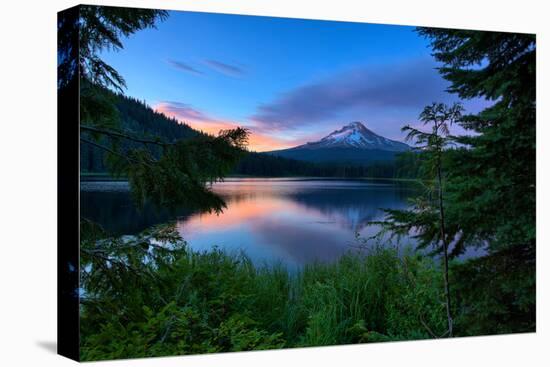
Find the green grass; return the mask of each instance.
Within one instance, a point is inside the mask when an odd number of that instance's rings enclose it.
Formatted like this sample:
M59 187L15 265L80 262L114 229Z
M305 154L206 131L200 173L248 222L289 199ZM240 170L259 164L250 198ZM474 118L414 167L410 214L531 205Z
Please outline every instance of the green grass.
M400 257L395 249L375 248L368 256L349 254L330 264L319 263L307 266L294 275L281 266L256 267L244 256L231 256L219 251L196 253L183 246L179 254L145 263L139 263L133 254L116 254L139 267L135 269L105 267L94 261L97 269L92 278L82 278L89 295L83 302L81 317L82 359L88 360L141 357L312 346L426 338L431 337L421 322L422 317L435 331L445 327L440 270L431 260L411 254ZM137 238L135 242L143 246L144 240Z
M387 341L425 339L446 332L446 318L443 293L443 276L440 266L431 258L412 252L400 253L394 248L376 246L369 248L368 254L349 253L333 263L320 263L308 265L296 273L290 273L283 266L257 267L244 255L235 256L216 250L202 253L191 251L173 228L151 229L134 238L113 238L98 240L103 234L92 225L81 226L81 285L87 292L81 300L80 336L82 360L112 359L300 347ZM530 258L531 254L509 250L464 262L452 262L451 280L456 336L535 331L534 264L527 269L522 257Z

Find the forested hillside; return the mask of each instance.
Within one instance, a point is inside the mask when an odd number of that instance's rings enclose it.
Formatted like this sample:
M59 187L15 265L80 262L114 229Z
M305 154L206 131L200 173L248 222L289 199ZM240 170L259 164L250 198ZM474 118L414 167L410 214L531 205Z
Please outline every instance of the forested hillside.
M193 137L201 134L185 124L179 123L176 119L170 118L163 114L155 111L143 102L137 99L119 94L108 92L115 101L120 127L122 129L137 136L148 137L152 139L160 139L166 142L172 142L181 139ZM83 142L81 146L81 154L80 159L82 172L93 173L99 173L108 171L105 165L105 151L100 149L93 145ZM127 140L120 143L122 149L134 148L139 147L138 143L132 142ZM82 131L83 135L89 134ZM104 141L109 138L103 137Z

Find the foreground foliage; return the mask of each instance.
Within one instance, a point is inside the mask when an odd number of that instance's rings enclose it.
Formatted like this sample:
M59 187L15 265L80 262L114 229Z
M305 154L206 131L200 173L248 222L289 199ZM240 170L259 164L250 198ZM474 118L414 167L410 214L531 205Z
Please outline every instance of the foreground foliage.
M483 98L491 104L477 114L462 115L462 110L450 121L459 124L471 133L463 136L450 136L446 127L440 132L436 126L447 119L430 113L427 120L436 124L431 133L407 127L403 128L417 139L427 157L420 171L436 184L435 190L426 182L426 191L411 200L411 206L404 210L387 210L385 219L379 224L394 237L413 235L419 248L432 248L444 258L455 258L471 248L484 248L485 256L463 267L454 282L450 282L446 274L443 285L447 290L447 303L467 301L477 306L465 306L462 328L477 334L535 330L535 320L536 164L536 92L535 87L536 65L536 39L534 35L478 31L420 28L419 33L430 40L434 58L441 63L440 72L450 83L449 91L457 94L462 99ZM439 106L435 104L426 108L419 118L426 123L425 112L433 112ZM452 312L448 312L450 337L452 335ZM456 147L444 149L444 142L455 143ZM445 117L445 108L441 104L441 116Z
M332 264L315 264L291 276L283 267L255 268L245 256L237 257L218 252L193 253L171 228L155 228L136 237L106 238L102 231L84 220L81 234L81 351L83 360L138 357L428 338L446 336L445 300L442 282L444 272L433 259L416 254L401 254L394 248L370 248L367 254L348 254ZM435 201L431 190L415 199L413 210L388 212L392 235L415 233L420 245L440 252L439 241L446 238L452 245L451 258L464 253L468 248L484 246L487 255L463 263L451 262L448 276L451 287L454 336L535 331L535 117L536 113L535 78L536 41L534 35L422 28L419 33L430 39L435 59L442 64L441 73L451 84L449 89L463 99L483 97L494 103L478 114L462 117L460 125L475 134L453 138L460 145L455 149L441 150L437 158L442 174L438 174L439 200ZM81 140L89 148L102 149L108 170L128 177L138 203L148 199L162 206L193 204L220 211L224 203L206 188L208 183L219 180L235 169L246 145L247 131L243 129L222 131L219 136L171 136L168 140L159 129L153 138L121 122L115 96L105 88L121 91L125 83L120 75L96 56L98 50L122 47L119 39L165 18L163 12L100 9L84 11L78 24L60 23L60 96L68 85L81 81ZM325 167L303 167L294 162L270 162L268 170L257 156L251 155L237 170L262 170L263 174L307 170L333 170ZM402 155L395 169L402 177L430 175L430 155ZM80 37L88 42L79 56L72 47L63 47L63 29L73 30L79 24ZM97 22L108 22L96 34ZM365 174L350 168L343 173ZM388 167L376 167L375 171L386 172Z
M201 353L268 349L431 338L441 336L446 329L444 294L441 288L442 271L431 258L412 253L399 254L396 248L373 247L365 253L348 254L333 264L316 264L307 266L297 274L290 274L283 266L256 267L244 256L230 256L220 251L198 253L190 251L172 227L155 227L135 237L99 239L104 234L91 223L83 222L82 257L81 338L81 356L83 360L144 357ZM504 315L498 312L511 301L499 298L499 290L479 298L476 291L465 289L460 304L456 306L457 323L456 334L461 335L532 330L535 325L501 322ZM485 271L491 265L479 263L454 264L451 273ZM512 305L519 314L526 311ZM500 308L486 307L497 303ZM494 270L503 277L507 273ZM494 330L495 322L501 326Z

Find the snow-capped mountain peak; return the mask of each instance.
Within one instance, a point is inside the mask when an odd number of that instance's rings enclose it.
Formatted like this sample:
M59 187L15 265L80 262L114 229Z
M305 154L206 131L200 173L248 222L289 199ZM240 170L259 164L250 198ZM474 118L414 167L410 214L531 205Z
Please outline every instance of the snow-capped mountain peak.
M409 146L403 143L391 140L376 134L364 126L364 124L358 121L355 121L343 126L341 129L334 131L317 142L311 142L296 148L318 149L316 148L334 148L339 147L365 149L373 149L393 151L401 151L408 150Z

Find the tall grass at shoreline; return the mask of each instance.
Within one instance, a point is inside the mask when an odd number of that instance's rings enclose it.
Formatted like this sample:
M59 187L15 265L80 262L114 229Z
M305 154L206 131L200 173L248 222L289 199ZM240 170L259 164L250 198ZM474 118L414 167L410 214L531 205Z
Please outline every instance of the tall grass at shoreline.
M318 263L307 265L297 272L290 272L282 265L256 266L244 255L230 255L218 249L206 252L192 252L172 226L162 226L147 230L137 236L109 238L91 222L83 221L81 225L81 310L80 327L82 360L112 359L317 346L327 345L436 338L445 336L446 322L442 272L439 261L420 253L389 246L370 246L366 252L350 252L332 263ZM497 334L535 331L535 265L532 247L507 249L488 255L451 264L451 288L457 336Z
M282 266L256 268L247 257L226 254L218 250L200 253L190 251L184 243L165 252L158 244L164 240L170 241L173 234L157 237L154 233L148 237L141 236L129 242L103 243L101 251L104 260L85 256L99 250L96 243L91 249L84 243L84 262L91 265L83 279L88 295L82 300L81 314L82 358L88 360L298 347L428 338L445 327L441 270L431 259L410 253L400 255L395 248L374 247L366 254L349 253L333 263L307 265L297 273L291 274Z

